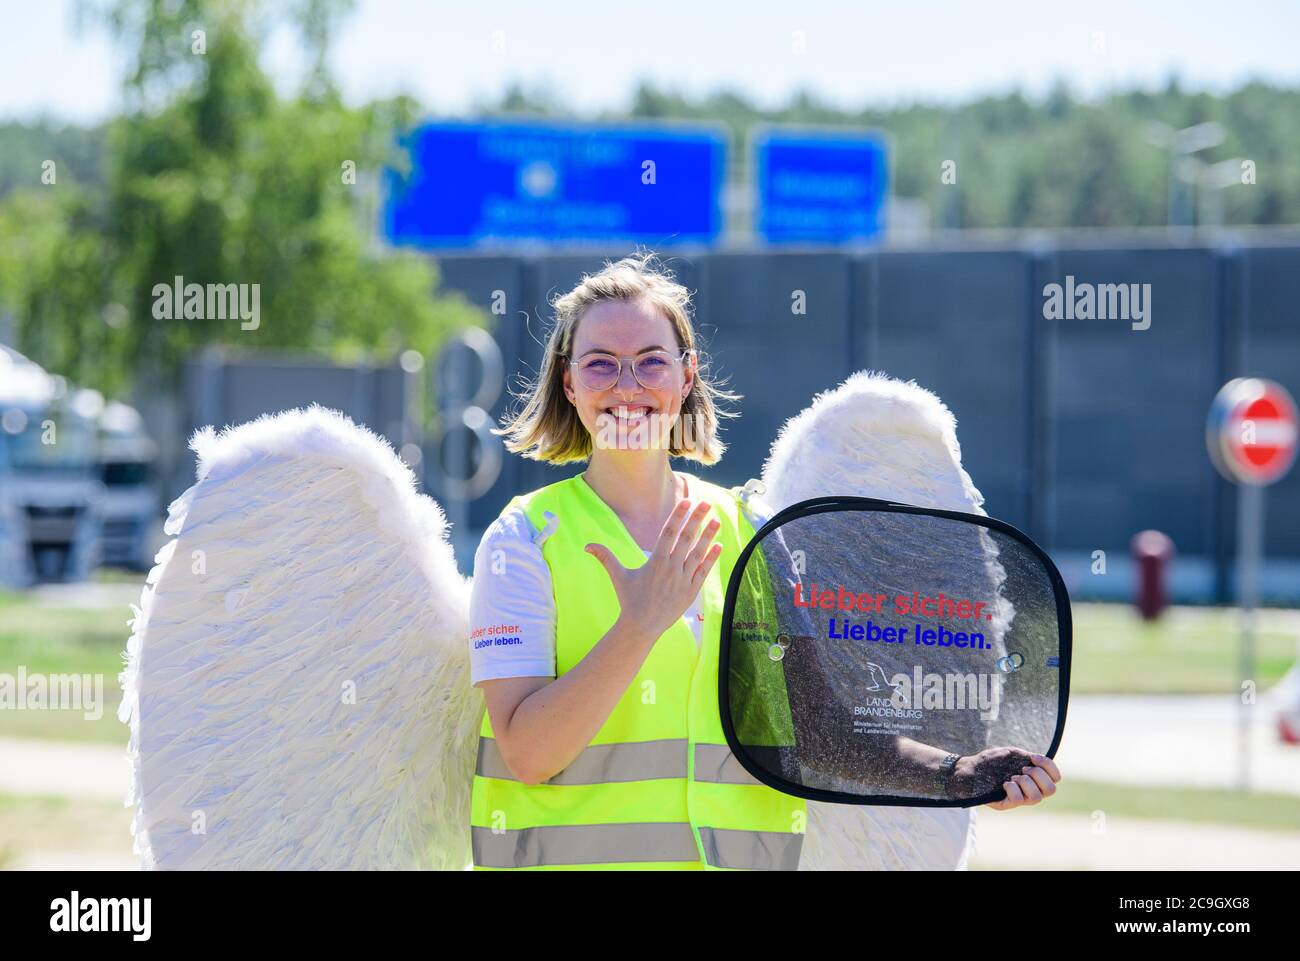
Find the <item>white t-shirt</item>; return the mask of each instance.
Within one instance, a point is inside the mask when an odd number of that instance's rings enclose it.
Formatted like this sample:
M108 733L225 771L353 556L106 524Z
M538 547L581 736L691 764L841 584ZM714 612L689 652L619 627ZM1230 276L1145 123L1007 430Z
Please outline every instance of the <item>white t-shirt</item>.
M475 556L469 618L470 636L471 680L474 686L485 680L527 676L556 677L555 632L555 610L550 571L540 547L560 521L552 515L547 529L537 530L521 507L506 510L485 530ZM702 632L701 590L683 616L699 646ZM754 496L744 506L746 516L756 531L773 513ZM686 495L691 496L689 480ZM647 558L652 553L642 548Z

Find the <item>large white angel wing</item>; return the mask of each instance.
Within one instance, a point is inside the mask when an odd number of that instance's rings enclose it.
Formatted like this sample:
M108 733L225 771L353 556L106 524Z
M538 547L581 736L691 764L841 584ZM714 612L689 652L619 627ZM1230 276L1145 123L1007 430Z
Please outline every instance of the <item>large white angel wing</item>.
M818 394L809 407L783 425L763 469L764 499L775 511L815 496L850 495L888 499L913 505L983 514L983 498L962 466L954 416L936 395L912 382L905 383L879 372L857 371L835 389ZM874 807L808 802L809 820L800 861L800 869L933 870L963 869L974 848L974 810L969 808ZM999 635L1010 618L1009 605L999 610ZM995 578L1002 573L993 554L989 566Z
M469 801L483 697L468 681L467 582L457 571L440 507L417 491L413 475L383 440L335 412L312 405L216 432L207 427L194 435L198 481L171 505L166 530L176 538L160 551L132 623L119 718L130 725L134 848L145 868L209 869L464 868L469 862Z

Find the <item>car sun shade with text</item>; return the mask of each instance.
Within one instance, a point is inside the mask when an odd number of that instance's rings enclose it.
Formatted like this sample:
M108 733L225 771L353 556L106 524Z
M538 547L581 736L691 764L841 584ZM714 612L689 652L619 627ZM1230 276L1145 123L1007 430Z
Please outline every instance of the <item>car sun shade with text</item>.
M1041 549L1011 525L980 515L924 509L861 497L823 497L798 503L776 514L744 549L730 577L722 629L719 671L720 710L728 742L742 765L761 782L799 797L844 803L970 806L1002 799L1004 780L1020 772L1028 754L1052 756L1059 746L1067 705L1071 627L1068 596L1058 571ZM969 759L957 775L956 758Z

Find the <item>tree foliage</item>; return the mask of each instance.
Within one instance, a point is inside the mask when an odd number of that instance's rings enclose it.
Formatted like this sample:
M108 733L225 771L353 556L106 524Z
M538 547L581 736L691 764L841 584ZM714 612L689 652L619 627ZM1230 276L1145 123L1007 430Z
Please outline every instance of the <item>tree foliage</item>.
M127 111L107 125L102 185L64 179L13 191L0 206L0 306L16 318L21 346L50 369L116 394L130 387L133 374L173 381L186 354L210 342L238 347L319 349L343 360L374 354L386 359L404 348L431 352L450 329L480 322L478 313L458 296L436 296L437 268L424 256L383 250L374 238L379 170L393 159L395 133L410 121L415 106L402 98L351 109L343 104L323 68L331 26L345 6L333 0L305 0L289 10L310 55L301 93L289 99L279 98L257 62L258 40L282 9L245 0L119 0L102 11L119 42L134 53L127 81ZM157 288L178 278L187 283L259 285L260 326L244 330L238 319L159 317Z
M1224 198L1225 222L1236 225L1300 224L1300 167L1291 160L1300 153L1300 91L1252 81L1222 96L1184 90L1173 77L1159 91L1129 90L1086 102L1060 82L1039 101L1017 92L980 98L952 107L918 103L848 110L824 104L812 93L799 92L782 109L762 110L736 91L722 90L693 99L643 82L633 94L629 113L606 114L605 119L706 120L724 123L732 132L732 177L744 177L743 153L749 130L758 123L791 123L881 129L894 145L894 195L923 201L934 214L936 224L976 228L1156 227L1168 223L1168 154L1148 140L1148 128L1154 121L1179 129L1214 119L1228 132L1224 143L1199 155L1207 164L1241 157L1254 163L1256 183L1227 188ZM511 112L564 113L550 98L534 98L517 86L508 92ZM956 161L957 183L945 185L940 174L946 160Z

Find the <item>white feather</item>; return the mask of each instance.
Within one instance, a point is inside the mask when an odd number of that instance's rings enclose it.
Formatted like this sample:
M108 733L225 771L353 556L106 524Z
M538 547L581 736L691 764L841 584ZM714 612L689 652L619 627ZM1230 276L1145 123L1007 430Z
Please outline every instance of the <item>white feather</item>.
M131 729L133 836L143 867L185 869L460 868L468 864L469 801L482 697L469 683L466 644L468 583L456 569L441 508L417 491L413 475L382 439L333 411L315 405L255 420L218 434L208 427L194 434L198 481L171 505L166 530L177 537L159 552L132 622L119 716Z
M817 395L809 407L783 425L763 467L764 499L774 511L808 499L834 494L887 499L912 505L982 514L982 496L962 466L954 415L935 394L910 381L905 383L879 372L857 371L836 388ZM800 869L933 870L964 869L975 844L975 811L969 808L877 807L808 802L809 821L800 861ZM1009 604L999 603L993 635L1000 639L1013 615ZM1004 574L996 561L996 548L984 538L991 574L998 585Z

